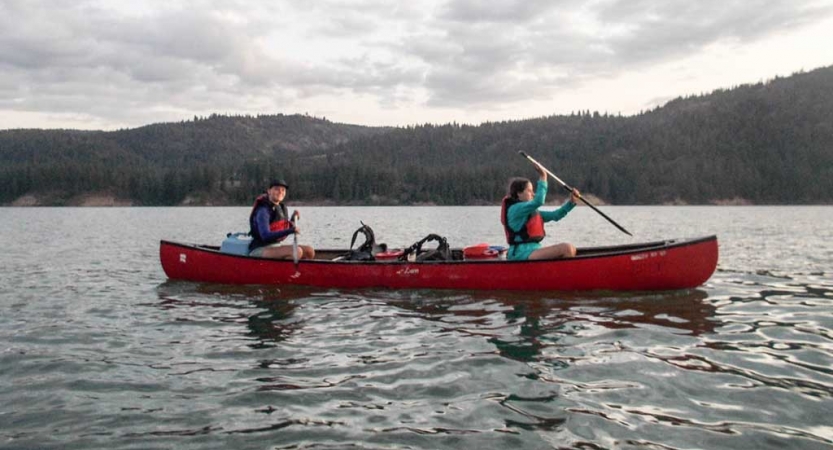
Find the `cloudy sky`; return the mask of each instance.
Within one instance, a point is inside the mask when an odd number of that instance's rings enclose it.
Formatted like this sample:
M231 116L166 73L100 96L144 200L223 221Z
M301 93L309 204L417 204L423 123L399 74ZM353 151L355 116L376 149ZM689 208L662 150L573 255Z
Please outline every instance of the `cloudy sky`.
M770 79L833 64L833 0L360 0L348 1L160 0L0 0L0 128L55 128L112 129L191 118L195 115L304 113L338 122L372 125L406 125L424 123L470 123L536 117L582 110L634 114L677 97Z

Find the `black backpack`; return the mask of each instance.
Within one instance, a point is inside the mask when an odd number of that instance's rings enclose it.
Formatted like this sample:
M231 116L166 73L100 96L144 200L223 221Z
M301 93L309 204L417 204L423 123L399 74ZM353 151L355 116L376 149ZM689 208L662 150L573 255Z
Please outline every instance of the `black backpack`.
M387 245L383 243L378 245L375 241L375 236L373 230L368 226L362 222L360 222L362 226L353 233L350 246L348 253L342 256L341 260L360 261L375 261L375 254L387 251ZM354 250L353 247L359 234L364 235L364 243Z
M415 261L444 261L452 259L451 251L447 242L446 238L440 236L435 234L430 234L414 244L404 251L398 260L405 261L410 254L416 254ZM438 243L436 249L422 251L423 244L433 241Z

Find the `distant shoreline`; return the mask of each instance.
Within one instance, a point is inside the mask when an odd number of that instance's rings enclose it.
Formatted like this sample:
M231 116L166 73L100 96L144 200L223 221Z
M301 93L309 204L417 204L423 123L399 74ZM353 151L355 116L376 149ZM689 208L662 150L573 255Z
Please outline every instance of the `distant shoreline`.
M221 197L211 202L212 195L201 195L197 197L187 197L177 205L145 205L137 204L133 199L121 198L109 192L96 192L76 195L68 198L62 198L58 193L32 193L26 194L9 203L0 205L6 207L246 207L251 205L246 203L228 203ZM346 202L342 203L327 199L313 200L298 200L288 199L287 204L293 206L337 207L418 206L500 206L500 200L496 199L494 202L480 201L465 204L453 205L443 205L432 202L397 203L386 198L374 197L367 201L361 202ZM704 203L688 203L680 199L659 204L621 205L619 206L766 206L755 204L747 199L736 197L728 199L714 199ZM567 201L568 197L550 193L546 206L551 207L560 205ZM584 198L596 206L617 206L607 202L591 194L584 194ZM585 206L581 202L578 206Z
M99 200L81 203L59 202L54 203L36 202L16 202L0 204L0 208L52 208L56 207L69 208L153 208L157 207L178 208L186 208L237 207L242 208L252 206L247 204L207 203L192 203L173 205L141 205L125 200ZM286 202L289 207L460 207L477 206L500 207L500 202L489 203L483 202L454 205L444 205L428 202L394 204L382 203L339 203L332 201L290 201ZM656 204L639 204L617 205L600 202L590 202L597 206L833 206L832 204L816 203L808 204L802 203L780 204L756 204L740 199L731 199L729 200L714 200L707 203L692 204L679 202ZM548 201L545 206L549 208L561 206L565 200ZM580 207L586 206L580 203Z

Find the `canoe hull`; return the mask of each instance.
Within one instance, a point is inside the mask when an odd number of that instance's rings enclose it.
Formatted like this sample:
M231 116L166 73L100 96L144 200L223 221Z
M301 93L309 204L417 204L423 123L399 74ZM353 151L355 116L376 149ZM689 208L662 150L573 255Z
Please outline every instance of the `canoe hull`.
M214 247L162 241L160 245L160 257L163 268L169 279L228 284L298 285L331 288L450 289L475 290L541 290L564 291L604 290L625 291L668 290L692 288L703 284L716 270L718 255L717 237L712 236L704 238L666 241L633 245L580 250L577 258L541 261L505 261L501 260L426 262L374 262L303 260L296 266L292 261L267 259L221 253Z

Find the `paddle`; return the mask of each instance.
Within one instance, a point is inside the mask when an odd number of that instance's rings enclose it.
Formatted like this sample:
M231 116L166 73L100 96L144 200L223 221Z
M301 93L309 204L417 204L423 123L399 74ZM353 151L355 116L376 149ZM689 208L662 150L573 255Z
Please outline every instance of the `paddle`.
M299 259L298 244L298 235L297 231L293 233L293 250L292 248L293 256L293 260L295 267L296 271L297 271ZM297 214L293 214L292 222L294 227L299 219L299 217Z
M523 151L519 151L519 154L527 159L534 164L536 164L542 168L545 172L559 183L563 188L571 193L574 191L572 187L568 185L533 158L528 155ZM630 236L632 236L632 234L594 206L580 195L577 197L584 203L616 227L621 231Z

